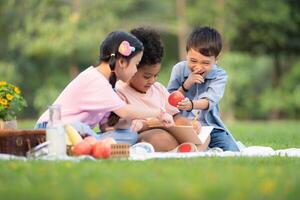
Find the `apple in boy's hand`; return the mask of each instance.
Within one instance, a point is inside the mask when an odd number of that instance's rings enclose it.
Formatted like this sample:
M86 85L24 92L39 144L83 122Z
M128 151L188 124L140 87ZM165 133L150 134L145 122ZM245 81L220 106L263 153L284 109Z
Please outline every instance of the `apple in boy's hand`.
M175 91L173 92L169 95L168 100L169 104L175 107L177 107L177 104L184 99L185 99L184 95L180 92L179 91Z
M73 147L72 152L76 155L90 155L91 151L92 151L92 147L89 143L85 141L82 141L78 143Z

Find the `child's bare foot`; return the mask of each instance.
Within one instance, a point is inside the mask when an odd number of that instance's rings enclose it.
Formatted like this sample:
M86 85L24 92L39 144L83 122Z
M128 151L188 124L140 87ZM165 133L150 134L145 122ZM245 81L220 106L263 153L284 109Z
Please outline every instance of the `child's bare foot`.
M208 146L210 142L211 137L209 135L208 137L204 144L197 144L197 150L200 152L207 151L208 150Z
M197 145L196 145L198 153L199 152L207 151L208 150L208 146L204 144L199 144Z

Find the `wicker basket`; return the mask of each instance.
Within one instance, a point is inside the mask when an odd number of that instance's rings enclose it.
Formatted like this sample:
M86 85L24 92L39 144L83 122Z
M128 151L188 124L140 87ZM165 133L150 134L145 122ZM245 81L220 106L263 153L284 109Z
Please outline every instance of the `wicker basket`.
M130 154L129 150L131 145L123 143L119 143L117 144L112 144L111 147L111 153L109 158L117 159L120 158L128 158ZM72 151L72 146L67 146L67 154L70 156L76 156Z
M111 153L110 158L128 158L129 156L129 146L130 148L129 144L117 143L119 144L112 144L111 146L112 150Z
M28 151L39 144L45 142L46 138L46 134L45 130L13 130L6 129L4 130L0 130L0 153L11 154L21 156L26 156L26 152Z

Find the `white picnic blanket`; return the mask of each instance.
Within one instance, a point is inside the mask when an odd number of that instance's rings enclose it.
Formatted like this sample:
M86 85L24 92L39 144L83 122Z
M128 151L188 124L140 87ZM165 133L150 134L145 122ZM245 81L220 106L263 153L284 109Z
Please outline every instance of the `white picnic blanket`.
M238 140L237 144L241 152L235 152L227 151L223 152L221 148L214 148L207 150L209 151L201 152L178 153L176 152L154 152L154 149L152 145L148 144L145 149L145 145L140 145L141 143L136 144L138 148L136 148L134 148L135 145L130 148L130 157L123 160L138 160L159 159L182 158L208 157L274 157L278 156L285 157L300 157L300 148L293 148L274 150L273 148L264 146L252 146L246 147ZM56 157L50 156L42 156L34 158L30 158L5 154L0 154L0 160L19 160L23 161L32 160L40 160L59 161L64 160L77 162L83 160L97 160L91 156L81 156L77 157L65 156ZM214 127L208 126L203 126L201 134L199 135L199 139L204 142ZM144 149L138 147L144 146Z
M270 147L260 146L251 146L243 148L240 152L232 152L228 151L224 152L218 148L209 150L205 152L178 153L171 152L161 153L163 152L145 153L146 152L132 153L130 155L129 160L137 160L160 159L183 158L209 157L279 157L300 157L300 148L291 148L285 149L275 150ZM77 162L83 160L97 160L90 156L69 157L71 156L58 157L60 158L54 157L45 156L38 158L34 158L34 160L46 160L53 161L62 160L73 161ZM0 160L18 160L22 161L33 160L33 158L28 158L24 157L5 154L0 154Z
M211 149L205 152L201 152L181 153L168 153L170 152L164 153L155 152L153 153L141 153L131 154L130 156L130 160L139 160L158 159L179 158L185 158L206 157L274 157L278 156L285 157L283 156L290 157L300 157L300 148L294 148L275 150L270 147L258 146L253 146L249 147L246 147L239 152L234 152L226 151L224 152L217 149Z

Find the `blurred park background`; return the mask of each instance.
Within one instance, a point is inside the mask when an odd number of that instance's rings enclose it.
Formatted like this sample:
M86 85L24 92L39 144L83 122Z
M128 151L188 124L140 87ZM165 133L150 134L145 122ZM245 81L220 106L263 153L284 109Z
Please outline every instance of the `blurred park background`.
M132 28L139 26L149 26L155 28L161 33L166 50L159 81L166 85L173 65L185 57L185 43L187 36L194 27L204 25L213 27L219 30L223 37L224 47L218 64L224 68L229 76L226 92L221 104L223 118L227 120L263 120L286 119L298 120L300 116L300 1L296 0L190 0L165 0L161 1L143 0L4 0L0 2L0 79L19 85L29 105L18 118L23 119L36 119L54 100L66 85L80 72L91 65L97 64L100 43L109 32L116 30L128 31Z
M213 27L219 30L223 37L224 47L218 64L227 70L229 77L224 97L221 102L222 115L233 135L247 146L269 146L275 149L300 147L300 14L300 0L131 0L0 0L0 81L5 80L20 87L29 106L18 117L19 128L32 128L36 119L76 75L91 65L97 64L100 43L109 32L116 30L128 31L138 26L149 26L158 30L161 34L166 49L159 81L167 85L173 65L185 57L185 43L187 36L195 26L204 25ZM110 160L106 161L56 162L33 160L27 162L21 161L0 161L0 195L2 199L46 199L135 199L293 199L298 200L300 195L300 183L299 158L278 157L256 158L234 157L230 158L214 157L187 159L151 160L142 162Z

